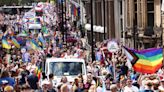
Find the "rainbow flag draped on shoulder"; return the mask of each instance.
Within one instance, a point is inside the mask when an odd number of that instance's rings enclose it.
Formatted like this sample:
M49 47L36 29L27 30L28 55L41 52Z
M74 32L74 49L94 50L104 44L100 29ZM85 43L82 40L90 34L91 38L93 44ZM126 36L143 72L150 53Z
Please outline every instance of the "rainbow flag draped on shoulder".
M161 68L163 59L163 49L161 48L152 48L144 50L142 50L138 51L129 49L125 47L123 48L126 50L124 50L127 57L131 62L134 70L138 72L143 73L151 74L157 72L157 70L159 70Z

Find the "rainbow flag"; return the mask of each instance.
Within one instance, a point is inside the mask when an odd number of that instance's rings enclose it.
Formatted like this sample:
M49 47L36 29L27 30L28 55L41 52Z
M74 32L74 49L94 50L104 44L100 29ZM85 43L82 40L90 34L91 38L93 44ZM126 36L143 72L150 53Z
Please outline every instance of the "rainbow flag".
M72 5L71 10L71 14L75 16L80 16L80 7L76 7L75 5Z
M40 18L35 18L35 22L36 24L40 24L41 22Z
M13 44L18 48L20 48L20 45L17 40L13 37L11 39Z
M42 46L45 46L46 42L44 39L42 34L40 32L38 36L38 41L40 42Z
M2 39L2 47L6 49L11 49L11 45L8 43L6 39Z
M37 43L33 38L30 43L32 49L37 50L39 49L39 47Z
M8 45L12 45L12 41L13 40L9 39L6 41L10 44Z
M35 23L35 18L29 18L27 22L28 23Z
M37 66L35 70L35 73L39 80L40 80L41 76L42 70L41 68Z
M134 70L141 73L151 74L157 72L157 70L159 70L161 68L163 59L163 52L162 48L152 48L144 50L139 51L133 50L126 48L125 49L125 53L127 57L131 62Z
M78 14L77 8L75 6L74 8L74 16L77 16Z
M8 30L7 32L6 30L5 33L4 32L3 37L5 37L6 38L9 34Z

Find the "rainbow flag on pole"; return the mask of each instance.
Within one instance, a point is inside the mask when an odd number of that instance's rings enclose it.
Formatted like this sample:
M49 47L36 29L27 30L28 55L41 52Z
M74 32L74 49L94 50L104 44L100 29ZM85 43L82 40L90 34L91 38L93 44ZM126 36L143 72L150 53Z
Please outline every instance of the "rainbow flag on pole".
M30 43L32 49L37 50L39 49L39 47L37 43L33 38Z
M35 70L36 75L38 78L40 80L42 72L42 69L41 68L37 66Z
M11 49L11 45L8 43L6 39L2 39L2 47L6 49Z
M71 10L71 14L75 16L80 16L80 7L76 7L75 5L72 5Z
M139 51L133 50L126 48L125 49L125 53L127 57L131 62L134 70L141 73L151 74L157 72L157 70L159 70L161 68L163 59L163 49L161 48L152 48L144 50Z
M41 42L42 46L45 46L46 42L44 39L42 34L40 32L38 35L38 41Z
M18 48L20 48L20 45L17 40L13 37L11 39L13 44Z

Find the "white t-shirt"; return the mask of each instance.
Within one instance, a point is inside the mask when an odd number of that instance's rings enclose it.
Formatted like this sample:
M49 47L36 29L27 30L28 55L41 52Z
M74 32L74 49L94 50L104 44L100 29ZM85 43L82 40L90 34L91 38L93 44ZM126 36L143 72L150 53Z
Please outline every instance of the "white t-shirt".
M163 86L159 86L159 90L164 91L164 87Z
M125 86L124 88L124 92L139 92L139 89L137 87L133 86L130 86L132 87Z
M96 92L103 92L103 91L102 87L98 86L100 87L97 87ZM110 92L112 91L106 90L104 91L106 92Z

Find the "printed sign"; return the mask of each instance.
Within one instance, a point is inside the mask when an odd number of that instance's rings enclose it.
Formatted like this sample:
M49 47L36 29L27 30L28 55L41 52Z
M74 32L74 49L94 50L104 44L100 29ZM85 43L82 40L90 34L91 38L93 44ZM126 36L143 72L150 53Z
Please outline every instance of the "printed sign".
M107 45L108 51L112 53L113 53L119 50L119 47L117 42L113 41L109 41Z

